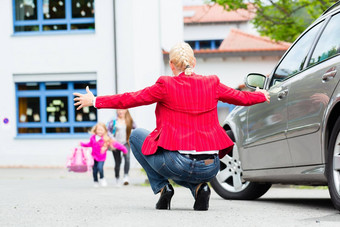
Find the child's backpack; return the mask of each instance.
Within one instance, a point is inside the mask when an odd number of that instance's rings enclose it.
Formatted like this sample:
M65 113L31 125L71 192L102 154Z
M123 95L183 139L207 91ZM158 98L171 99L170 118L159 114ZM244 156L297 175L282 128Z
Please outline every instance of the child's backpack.
M69 157L67 161L67 167L69 171L76 172L86 172L90 169L93 164L93 159L86 157L85 153L83 148L75 148L72 156Z

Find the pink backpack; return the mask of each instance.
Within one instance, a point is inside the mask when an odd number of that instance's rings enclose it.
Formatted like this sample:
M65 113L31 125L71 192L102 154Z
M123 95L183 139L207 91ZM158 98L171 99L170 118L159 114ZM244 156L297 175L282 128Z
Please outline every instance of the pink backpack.
M85 156L85 153L83 148L75 148L72 156L69 157L67 161L67 167L69 171L76 172L86 172L90 170L92 165L93 165L93 159Z

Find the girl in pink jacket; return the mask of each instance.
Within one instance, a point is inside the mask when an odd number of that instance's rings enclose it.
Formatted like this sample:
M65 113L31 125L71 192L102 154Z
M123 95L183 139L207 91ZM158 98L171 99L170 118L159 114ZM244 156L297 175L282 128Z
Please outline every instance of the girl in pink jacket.
M121 144L109 137L107 129L104 123L97 123L91 130L92 135L89 142L85 143L81 142L80 145L83 147L92 147L92 152L91 154L94 160L93 170L94 186L97 187L100 185L104 187L108 185L104 177L104 173L103 169L104 163L106 159L106 155L108 148L121 150L125 154L128 152L124 145ZM100 176L99 183L98 182L98 171Z

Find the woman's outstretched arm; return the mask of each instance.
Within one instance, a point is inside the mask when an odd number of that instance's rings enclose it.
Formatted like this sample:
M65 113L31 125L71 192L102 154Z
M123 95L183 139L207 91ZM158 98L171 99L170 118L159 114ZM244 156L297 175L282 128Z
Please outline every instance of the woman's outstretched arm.
M86 86L86 94L74 93L76 97L74 98L75 104L73 105L78 106L77 111L84 107L89 106L93 106L95 101L95 107L99 109L102 108L125 109L129 108L144 105L148 105L157 102L162 101L165 93L164 84L162 77L160 77L154 85L145 88L139 91L134 92L130 92L121 94L104 96L99 96L95 98L92 92Z
M223 102L227 102L227 103L236 105L247 106L259 103L266 102L264 101L270 102L270 98L269 94L266 90L260 89L257 88L255 92L244 91L240 91L229 87L221 83L220 83L218 87L219 100Z

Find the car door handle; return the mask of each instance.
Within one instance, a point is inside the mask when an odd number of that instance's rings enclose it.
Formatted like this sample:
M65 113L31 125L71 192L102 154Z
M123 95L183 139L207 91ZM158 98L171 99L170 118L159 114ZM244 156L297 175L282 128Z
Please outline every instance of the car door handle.
M278 93L278 100L284 99L287 95L288 93L288 89L286 89Z
M336 68L334 67L330 68L324 75L323 73L322 80L325 82L329 81L329 80L334 78L337 72Z

